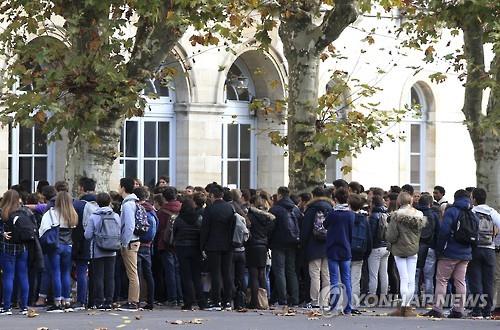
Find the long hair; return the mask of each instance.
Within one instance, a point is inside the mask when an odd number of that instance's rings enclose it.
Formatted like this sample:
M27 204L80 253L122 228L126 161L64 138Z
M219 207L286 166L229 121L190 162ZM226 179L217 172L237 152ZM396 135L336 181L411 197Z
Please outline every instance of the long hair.
M63 222L70 228L76 227L78 223L78 216L73 206L72 199L71 195L68 192L62 191L57 194L55 205L55 209L58 210Z
M4 222L6 222L11 214L15 211L20 208L20 203L19 199L20 199L19 193L15 190L12 190L12 189L5 192L2 199L0 203L0 207L2 211L1 215Z

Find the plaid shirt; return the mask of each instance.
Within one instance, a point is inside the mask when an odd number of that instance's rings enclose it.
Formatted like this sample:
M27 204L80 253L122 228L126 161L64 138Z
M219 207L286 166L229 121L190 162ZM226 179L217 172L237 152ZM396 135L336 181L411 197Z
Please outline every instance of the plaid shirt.
M0 252L3 253L12 255L16 256L26 251L27 249L25 244L22 244L10 243L6 240L5 239L3 235L3 231L2 230L0 237Z

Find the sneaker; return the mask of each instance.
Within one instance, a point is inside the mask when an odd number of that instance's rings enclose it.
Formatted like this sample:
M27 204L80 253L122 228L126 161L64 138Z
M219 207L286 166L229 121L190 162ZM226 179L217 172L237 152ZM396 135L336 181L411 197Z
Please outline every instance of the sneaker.
M222 309L222 307L220 303L213 304L213 303L207 306L206 310L211 311L221 311Z
M357 309L352 309L351 312L352 315L360 315L363 313L359 310Z
M110 311L112 310L112 306L109 304L102 304L98 306L97 309L101 311Z
M483 318L486 320L491 320L493 318L491 314L492 313L488 314L483 314Z
M129 302L127 302L127 303L118 308L118 310L123 311L131 311L133 312L138 311L138 304Z
M85 310L85 305L79 302L77 302L72 305L73 310L76 311Z
M433 318L443 318L443 314L442 313L437 311L433 309L432 309L426 313L421 315L421 316Z
M66 303L63 308L64 312L74 312L74 310L71 304L70 303Z
M144 310L148 310L152 311L154 309L154 305L152 304L145 304L143 307Z
M4 308L0 309L0 315L12 315L13 313L12 314L12 309L2 309Z
M463 318L464 315L462 313L452 310L448 316L448 318L453 319L459 319ZM482 315L481 318L482 320Z
M28 313L28 308L21 308L19 314L23 315L27 315Z
M231 311L232 309L231 303L227 302L229 303L225 303L224 308L225 311Z
M49 307L48 307L46 311L49 313L62 313L64 312L63 308L59 305L53 305Z

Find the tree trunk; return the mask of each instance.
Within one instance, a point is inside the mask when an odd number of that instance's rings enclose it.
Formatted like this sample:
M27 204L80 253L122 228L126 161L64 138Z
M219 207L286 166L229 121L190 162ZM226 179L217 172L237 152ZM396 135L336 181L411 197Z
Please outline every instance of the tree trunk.
M110 192L109 182L112 170L115 159L119 156L119 145L122 121L118 120L113 122L103 123L96 128L95 132L101 143L93 143L81 140L77 137L74 143L69 144L67 152L67 160L65 178L73 188L74 193L78 193L78 183L81 177L88 177L96 180L96 191L101 192Z
M473 143L476 163L476 172L477 186L483 188L487 191L487 201L488 205L496 209L500 209L500 156L500 136L497 136L489 131L487 133L472 139Z

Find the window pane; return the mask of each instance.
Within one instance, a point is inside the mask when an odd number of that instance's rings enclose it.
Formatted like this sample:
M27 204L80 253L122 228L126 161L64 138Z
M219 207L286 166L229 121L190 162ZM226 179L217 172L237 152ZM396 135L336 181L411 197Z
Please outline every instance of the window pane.
M250 188L250 175L251 177L250 168L250 161L241 161L240 164L240 183L239 188L242 189L246 189Z
M238 158L238 125L236 124L229 124L227 125L228 135L227 145L228 151L228 158Z
M412 124L411 127L411 153L420 153L420 149L421 137L420 135L421 131L420 127L421 128L420 124Z
M32 136L33 130L32 128L20 127L19 130L19 153L22 154L32 154Z
M231 86L228 83L226 86L226 96L228 100L233 100L237 101L238 99L237 92L236 94L236 89Z
M156 122L145 122L144 125L144 138L143 142L144 146L144 157L156 157L156 147L157 143L156 136Z
M411 105L413 106L417 105L421 105L422 103L419 97L417 90L416 91L415 87L412 87L411 90Z
M169 150L170 136L169 127L170 123L168 122L159 122L158 125L158 145L159 143L158 157L170 157Z
M227 184L233 184L238 185L238 162L236 161L231 161L233 162L228 162L227 169L228 173L227 174Z
M137 178L137 161L135 160L126 160L125 163L125 177Z
M169 161L167 160L162 160L158 161L158 177L161 176L165 176L169 177Z
M156 182L156 161L154 160L145 160L144 163L144 185L146 185L150 187L154 186Z
M413 183L420 183L420 155L413 155L411 156L410 173L410 182Z
M47 178L47 157L35 157L34 170L34 181L46 180Z
M248 124L243 124L245 125L240 125L240 158L244 158L249 159L251 156L250 148L251 144L251 136L250 125Z
M30 157L20 157L19 160L19 184L21 184L26 187L29 187L31 192L32 178L32 158Z
M128 157L137 157L138 151L137 153L138 141L138 122L134 121L127 121L126 124L126 131L125 129L126 135L126 149L125 156Z
M169 96L169 89L168 87L164 85L164 83L158 80L154 80L156 81L154 82L158 96L167 97Z
M336 154L334 154L329 157L326 162L326 181L327 183L331 183L337 179L337 161Z
M35 126L35 141L34 139L35 145L35 154L47 154L47 138L46 134L43 133L41 128L39 126Z

